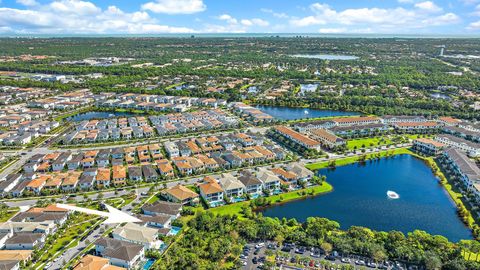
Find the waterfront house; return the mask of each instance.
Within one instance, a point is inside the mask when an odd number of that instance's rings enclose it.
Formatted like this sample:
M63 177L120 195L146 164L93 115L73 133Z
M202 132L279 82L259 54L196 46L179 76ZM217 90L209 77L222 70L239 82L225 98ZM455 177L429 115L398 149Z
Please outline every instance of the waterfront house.
M432 139L426 138L418 138L413 141L413 147L412 147L414 150L427 155L433 155L435 156L441 154L442 152L446 147L446 145L438 141Z
M222 173L219 182L224 191L226 197L230 198L241 197L244 193L245 189L245 185L230 173Z
M142 205L142 212L146 215L154 216L155 215L162 214L169 215L174 219L175 219L181 216L180 215L182 209L182 205L183 204L179 203L164 201L156 201L155 203Z
M311 171L306 168L304 164L296 162L297 163L291 163L287 165L287 170L288 170L298 176L298 180L308 182L313 178L314 174L315 173Z
M109 260L112 265L129 269L132 269L140 263L144 259L145 247L142 245L126 241L111 238L101 237L95 241L95 254L103 257Z
M377 117L361 116L355 117L357 116L353 117L348 117L336 118L332 120L335 124L337 126L348 126L359 125L376 124L381 122L381 119Z
M285 126L275 126L274 131L287 138L308 149L313 149L319 151L321 147L321 143L308 137L289 128Z
M299 176L294 173L293 172L284 170L283 168L278 167L276 168L271 169L271 172L277 176L282 180L284 184L294 187L297 186L298 182Z
M208 176L204 178L204 182L198 185L200 192L201 197L210 205L216 205L223 202L223 198L224 191L220 185L218 184L216 180L211 177Z
M402 133L407 133L411 134L424 133L422 134L429 133L435 133L439 131L442 127L442 124L438 122L434 121L425 121L423 122L397 122L392 124L392 125L397 132Z
M448 169L450 170L455 177L463 183L467 191L474 195L475 200L480 204L480 170L474 161L473 161L460 150L452 147L444 151L442 164Z
M330 149L335 149L346 145L346 141L327 130L325 129L312 129L311 131L310 129L310 134L313 139L320 141L325 148Z
M256 196L261 195L262 191L262 186L263 184L254 174L249 171L241 171L239 176L238 179L245 187L245 192L250 195Z
M258 179L263 182L263 189L268 191L272 191L279 190L280 188L280 183L281 181L279 177L277 176L272 172L271 171L264 168L260 168L257 174Z
M179 184L166 190L162 192L163 197L164 197L169 201L177 203L180 203L184 205L193 205L197 204L199 199L199 195L195 192L188 188L182 185Z
M153 228L146 227L133 223L126 223L124 226L118 227L112 232L112 237L115 239L141 245L145 247L145 249L159 249L162 243L158 238L158 230Z
M439 142L447 146L452 147L453 147L464 152L468 155L472 157L476 157L480 156L480 143L476 143L459 137L453 136L449 134L443 134L435 137L435 141Z

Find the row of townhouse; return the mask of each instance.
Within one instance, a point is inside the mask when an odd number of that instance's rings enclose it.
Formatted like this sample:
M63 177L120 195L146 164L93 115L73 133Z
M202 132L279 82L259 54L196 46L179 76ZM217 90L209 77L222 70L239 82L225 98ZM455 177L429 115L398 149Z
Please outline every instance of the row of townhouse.
M212 152L208 154L196 154L192 156L182 156L172 157L172 162L181 176L191 175L215 171L221 169L226 169L243 167L261 163L271 162L275 160L280 160L285 159L285 153L279 147L258 145L243 148L240 150Z
M463 127L457 126L446 126L442 129L445 133L450 134L457 137L463 138L470 141L476 142L480 142L480 131L477 131Z
M241 170L236 177L229 173L223 173L217 178L210 176L205 177L203 181L197 184L201 196L206 203L211 207L215 207L224 204L225 201L232 202L237 202L245 199L245 195L255 198L261 196L265 193L277 193L281 192L281 185L285 185L293 190L299 187L300 182L308 183L315 174L307 169L302 164L294 163L283 168L281 167L270 169L261 168L257 171ZM191 203L192 198L197 198L190 194L190 199L185 202ZM176 197L166 192L168 198ZM184 202L183 200L175 199L179 202Z
M250 121L257 123L271 122L276 121L274 117L260 110L249 105L247 105L241 102L234 102L229 104L230 107L236 112Z
M59 191L66 192L72 192L82 190L100 189L115 186L122 186L127 184L127 181L137 182L144 181L153 181L157 180L161 177L166 178L174 176L174 170L168 160L160 160L155 164L145 164L128 166L120 165L114 165L111 167L86 168L81 171L75 170L70 170L63 172L57 171L49 173L35 173L13 174L9 175L5 180L0 182L0 191L3 196L19 197L23 195L36 194L38 195L55 193Z
M449 147L453 147L457 149L466 153L467 153L467 155L472 157L476 157L480 156L480 143L473 142L465 139L448 134L444 134L440 135L436 135L435 140Z
M212 109L210 110L204 110L200 111L154 116L150 116L149 119L159 135L164 135L182 133L193 132L202 130L223 129L237 127L239 123L238 118L230 116L224 111L219 109Z
M129 93L125 94L114 95L112 99L104 100L97 102L97 106L119 108L160 111L171 110L179 112L182 112L186 110L191 106L208 107L226 106L227 102L224 100L220 100L213 98L202 98L190 97L172 96L150 95L145 95Z
M308 149L313 149L318 151L322 148L321 147L322 144L318 141L311 138L288 127L284 126L274 126L274 131L282 136L287 138L304 147Z
M473 161L466 155L460 150L452 147L443 152L443 158L440 163L459 180L464 186L468 193L472 194L477 203L480 203L480 170L474 161Z
M294 127L301 132L306 132L315 129L327 129L339 136L345 138L372 136L373 135L388 133L394 130L395 131L401 133L427 133L438 132L443 126L458 122L459 120L448 117L441 117L437 120L429 120L422 116L404 116L385 116L381 118L377 117L367 117L363 116L334 118L326 120L320 120L295 124Z
M413 144L412 149L418 152L428 155L436 156L440 155L444 151L447 146L447 145L439 141L433 139L427 138L418 138L413 141Z
M199 154L208 154L213 152L226 151L240 150L246 147L259 146L264 144L264 138L263 136L251 133L232 133L229 134L218 136L201 137L193 139L175 141L173 142L169 141L164 143L165 150L169 157L188 156Z
M95 101L95 96L92 92L87 89L83 89L75 91L66 93L61 95L57 95L53 97L49 97L44 99L39 99L33 100L28 102L27 106L31 108L38 108L54 110L70 110L85 106L91 104Z
M46 96L52 95L58 91L42 88L34 88L32 87L24 88L12 86L0 86L0 104L5 105L23 102L28 101L34 99L42 98Z
M335 149L340 148L346 145L346 140L336 135L332 132L326 129L318 128L320 129L309 129L309 133L310 137L311 137L317 141L321 142L322 146L328 149Z
M156 95L140 94L128 93L123 94L119 94L115 97L121 100L133 100L137 102L149 102L160 103L183 104L189 104L193 106L200 106L211 107L224 106L228 104L225 100L212 98L200 98L194 97L176 96Z
M22 145L30 143L33 139L37 138L43 134L47 134L53 129L59 126L59 123L55 121L47 121L36 120L32 121L26 121L14 126L10 126L10 131L7 131L0 134L0 143L4 145Z
M237 119L227 115L222 110L209 110L191 113L173 114L158 116L150 116L148 119L144 117L134 117L114 119L96 120L84 121L77 125L75 130L65 136L65 141L72 143L91 143L99 141L123 140L147 138L152 137L156 135L161 136L173 134L192 132L203 130L221 129L237 127L239 123Z
M41 119L52 115L54 113L50 110L38 109L33 109L25 107L22 103L17 105L7 106L0 108L0 127L7 127L20 124L22 122Z
M58 227L62 226L67 220L70 213L68 210L59 208L53 205L50 205L44 208L31 208L24 212L20 212L9 220L8 222L0 223L0 267L3 269L20 269L20 265L30 259L33 251L42 248L45 244L46 238L56 232Z

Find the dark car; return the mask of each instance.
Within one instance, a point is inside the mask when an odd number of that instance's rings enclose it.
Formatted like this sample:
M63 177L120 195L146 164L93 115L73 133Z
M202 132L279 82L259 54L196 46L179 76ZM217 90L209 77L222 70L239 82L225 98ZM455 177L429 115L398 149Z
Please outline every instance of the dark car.
M288 246L283 246L281 250L281 251L286 252L290 252L292 249L292 247Z
M300 254L304 254L306 250L306 248L304 247L298 247L297 249L296 247L295 253Z
M335 261L335 256L331 255L329 255L325 257L326 260Z
M254 251L254 255L258 255L260 253L261 249L259 248Z
M254 264L257 264L258 262L257 256L256 258L255 256L252 260L253 265Z

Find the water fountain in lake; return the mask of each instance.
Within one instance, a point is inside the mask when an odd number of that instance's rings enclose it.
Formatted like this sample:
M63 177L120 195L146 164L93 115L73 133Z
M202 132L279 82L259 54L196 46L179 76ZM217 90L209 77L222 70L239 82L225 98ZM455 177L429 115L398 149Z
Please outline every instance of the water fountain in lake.
M388 198L391 199L398 199L400 198L399 194L393 191L388 190L387 193Z

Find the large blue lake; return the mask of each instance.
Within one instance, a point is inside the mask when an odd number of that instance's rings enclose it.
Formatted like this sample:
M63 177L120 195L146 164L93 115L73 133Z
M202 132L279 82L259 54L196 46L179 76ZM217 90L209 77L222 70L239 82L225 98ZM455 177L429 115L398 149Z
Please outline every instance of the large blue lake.
M396 230L406 233L419 229L435 235L443 235L453 242L462 239L471 239L471 232L458 218L455 205L446 192L438 183L430 168L420 160L409 155L400 155L394 157L368 162L364 165L355 164L339 167L333 170L323 169L319 173L327 176L327 181L333 185L334 192L308 199L295 201L271 207L262 211L265 216L285 218L295 218L300 221L305 221L307 217L314 216L324 217L339 222L342 228L346 229L353 225L368 227L375 230L386 231ZM389 189L400 194L400 199L389 199L386 194Z
M331 110L326 110L303 108L286 107L276 106L269 106L258 105L256 108L278 119L283 120L308 119L307 118L331 117L338 116L348 116L361 115L357 112L335 111Z
M96 111L92 111L90 112L80 113L66 119L69 121L81 121L95 119L100 119L118 117L128 117L135 116L136 114L128 112L112 112Z

